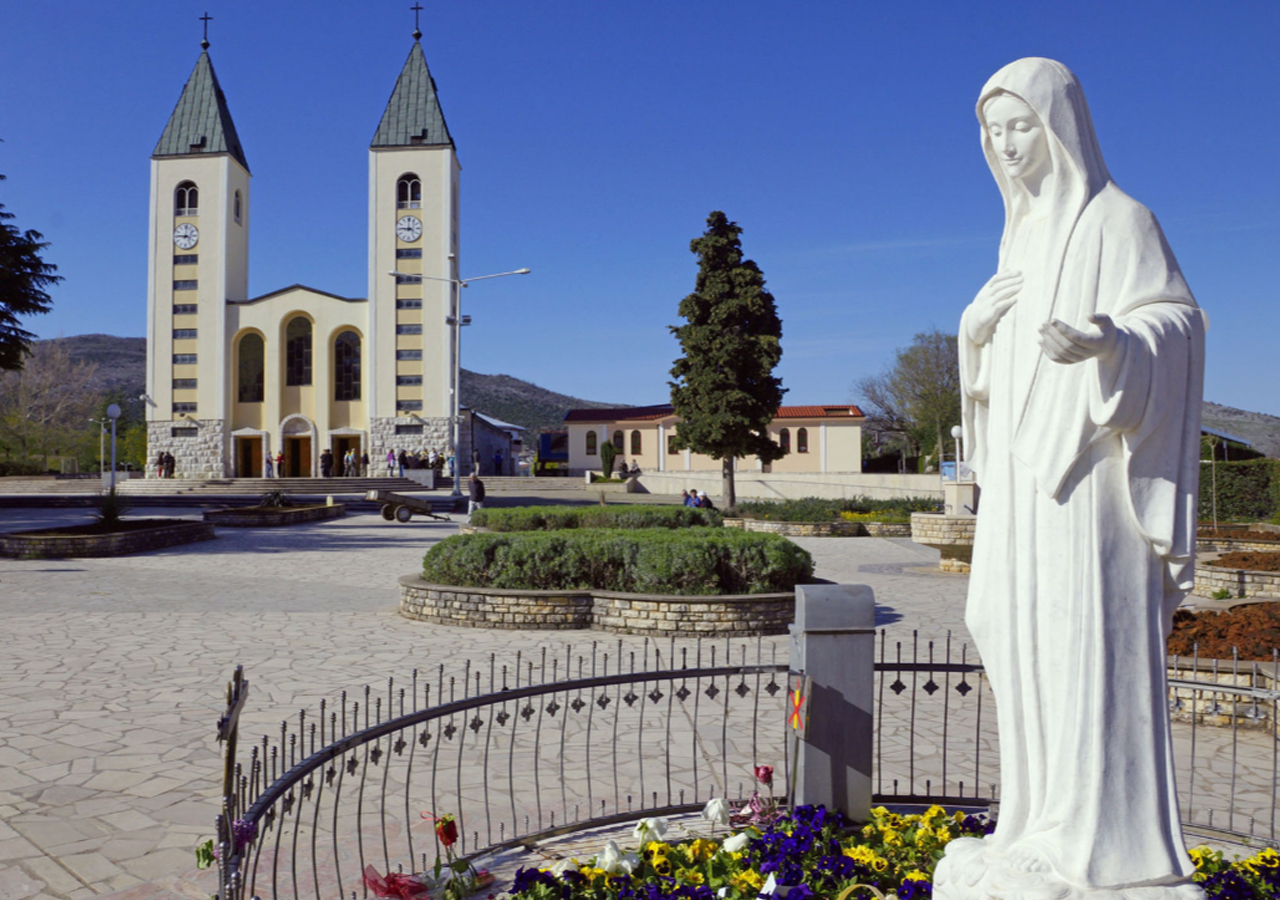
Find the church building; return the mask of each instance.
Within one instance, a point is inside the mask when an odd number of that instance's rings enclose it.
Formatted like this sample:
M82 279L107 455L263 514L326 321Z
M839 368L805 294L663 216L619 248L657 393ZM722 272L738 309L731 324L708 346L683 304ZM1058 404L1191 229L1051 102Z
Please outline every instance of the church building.
M249 232L253 211L249 162L210 59L207 40L151 158L147 338L148 460L165 451L175 457L178 473L187 477L261 477L265 454L284 453L283 476L319 476L319 456L326 447L339 459L350 448L384 465L388 450L451 448L452 398L458 290L460 166L416 29L413 44L369 147L368 297L344 297L299 283L250 298L248 294ZM458 459L468 461L478 421L463 422Z

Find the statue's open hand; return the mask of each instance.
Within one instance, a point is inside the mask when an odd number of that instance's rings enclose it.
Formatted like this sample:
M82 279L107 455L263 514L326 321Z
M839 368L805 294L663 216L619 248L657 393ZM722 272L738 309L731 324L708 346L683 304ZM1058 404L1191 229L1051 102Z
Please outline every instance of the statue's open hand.
M1022 272L1015 271L995 274L979 292L971 304L966 318L969 339L980 346L990 341L1000 320L1017 301L1017 295L1023 284Z
M1090 316L1089 320L1096 328L1086 331L1079 330L1056 318L1040 326L1040 345L1045 355L1055 362L1063 364L1073 364L1095 357L1105 359L1114 353L1118 338L1118 330L1109 315L1098 313Z

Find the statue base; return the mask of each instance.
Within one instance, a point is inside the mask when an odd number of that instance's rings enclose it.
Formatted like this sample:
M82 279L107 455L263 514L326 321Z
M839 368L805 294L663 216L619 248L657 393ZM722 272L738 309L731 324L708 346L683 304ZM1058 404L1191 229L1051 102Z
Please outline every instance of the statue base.
M1173 884L1102 888L1083 887L1069 883L1052 871L1028 871L1025 866L1015 865L1008 855L988 840L972 838L960 838L947 845L946 854L935 870L932 897L936 900L1205 900L1206 895L1198 885L1188 882Z

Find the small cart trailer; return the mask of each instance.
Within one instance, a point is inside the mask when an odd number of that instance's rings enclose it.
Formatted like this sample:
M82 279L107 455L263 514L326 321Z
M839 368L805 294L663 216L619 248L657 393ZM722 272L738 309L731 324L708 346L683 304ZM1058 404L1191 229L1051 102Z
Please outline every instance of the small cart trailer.
M381 503L381 515L385 520L408 523L415 514L446 522L451 521L446 514L455 511L455 500L451 498L421 498L385 490L369 490L366 494L366 500Z

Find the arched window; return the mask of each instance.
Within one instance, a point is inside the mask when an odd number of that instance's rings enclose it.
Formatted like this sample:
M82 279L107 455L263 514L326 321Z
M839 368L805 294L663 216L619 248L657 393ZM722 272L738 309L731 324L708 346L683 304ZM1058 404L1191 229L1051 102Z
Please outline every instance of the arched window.
M235 222L240 223L242 214L242 200L241 193L238 189L234 195L234 218Z
M612 442L617 452L622 453L624 449L624 442L623 433L620 429L613 433Z
M779 434L779 443L784 453L789 453L791 445L789 428L782 428Z
M808 438L807 428L799 428L797 432L797 453L809 453Z
M250 333L243 336L239 341L238 360L238 403L255 403L262 402L264 398L264 340L259 334Z
M597 455L597 436L594 430L586 432L586 455L591 456Z
M345 331L336 336L334 348L335 392L334 399L338 401L361 400L361 340L359 335L352 331Z
M192 181L184 181L178 185L175 191L175 216L198 216L198 189Z
M417 209L421 207L421 183L417 175L412 173L407 173L399 178L397 185L397 207L401 209Z
M642 454L642 443L641 432L638 430L632 430L630 438L630 454L634 456Z
M312 385L312 327L310 321L304 317L298 316L289 322L286 328L286 385L291 386Z

